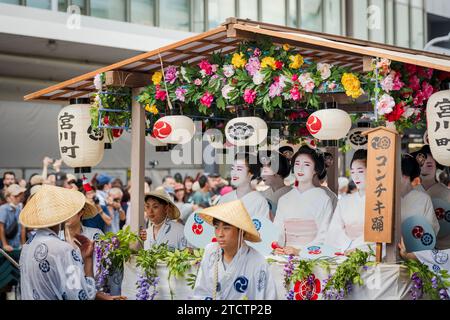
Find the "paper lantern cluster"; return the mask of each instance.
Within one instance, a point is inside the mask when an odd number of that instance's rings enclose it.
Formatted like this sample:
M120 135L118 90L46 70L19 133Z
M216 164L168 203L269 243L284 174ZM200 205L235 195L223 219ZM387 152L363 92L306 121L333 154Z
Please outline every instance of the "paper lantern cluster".
M339 109L322 109L324 110L319 110L313 113L308 117L306 126L311 135L320 140L336 140L344 138L347 134L351 127L351 119L347 112Z
M147 140L152 144L156 146L158 145L158 142L164 145L169 144L184 144L189 142L193 137L195 133L195 125L193 121L186 116L180 115L175 115L173 116L166 116L161 118L156 121L153 127L152 135Z
M228 122L225 128L225 133L227 141L236 146L254 146L258 145L263 142L266 138L268 133L268 128L266 123L263 119L256 117L239 117L233 119Z
M90 108L90 104L75 104L64 107L58 114L58 125L59 147L61 157L65 164L74 168L76 173L83 172L90 172L90 168L97 165L102 160L104 153L104 142L105 138L103 129L93 129L91 125Z
M444 90L433 94L429 99L427 105L426 114L427 118L428 138L430 149L434 159L439 163L445 166L450 166L450 90Z

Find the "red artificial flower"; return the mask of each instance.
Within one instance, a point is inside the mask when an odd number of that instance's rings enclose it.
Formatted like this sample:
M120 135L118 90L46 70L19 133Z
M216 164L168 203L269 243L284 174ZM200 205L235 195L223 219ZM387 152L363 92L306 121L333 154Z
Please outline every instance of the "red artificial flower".
M292 100L296 101L300 101L298 100L302 99L302 95L300 91L298 90L298 86L294 86L290 91L290 95L292 99Z
M426 100L433 94L434 90L433 86L428 83L429 82L424 81L422 84L422 91Z
M283 62L278 60L275 62L275 65L276 69L281 70L283 66Z
M398 121L404 113L405 112L404 108L406 104L404 101L400 102L401 103L396 104L392 112L388 114L385 114L385 117L387 121L392 122Z
M214 97L211 93L207 92L206 91L202 97L201 96L200 103L203 105L209 108L210 108L212 103L214 99Z
M213 73L212 66L208 61L204 59L197 65L201 68L200 69L204 71L206 75L212 75Z
M297 74L293 74L291 80L294 82L296 82L298 79L299 78Z
M409 78L409 87L414 91L420 90L420 82L419 78L415 75L414 75Z
M309 136L310 134L307 128L305 127L301 127L298 132L299 136Z
M155 99L158 100L164 101L166 99L167 95L166 91L162 90L160 90L160 86L158 84L156 87Z
M405 67L407 74L410 75L415 74L417 71L417 67L416 65L406 64Z
M425 98L425 97L424 93L420 90L416 92L416 94L413 99L414 106L422 106L424 102Z
M433 69L427 68L418 67L418 74L419 76L427 79L431 79L431 78L433 74Z

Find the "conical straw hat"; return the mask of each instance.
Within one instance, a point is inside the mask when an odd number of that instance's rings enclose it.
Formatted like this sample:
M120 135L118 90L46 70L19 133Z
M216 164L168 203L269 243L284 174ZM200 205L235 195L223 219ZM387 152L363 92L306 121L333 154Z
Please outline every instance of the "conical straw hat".
M169 204L168 215L169 219L174 220L178 219L180 216L180 212L178 208L173 202L169 195L163 190L156 190L145 194L145 200L149 196L155 197L164 201L168 203Z
M208 223L208 224L213 225L213 219L215 218L219 220L227 223L240 229L244 231L244 239L253 242L260 242L261 240L260 236L253 223L251 218L241 200L237 200L225 203L204 209L199 212L200 217Z
M29 228L43 228L57 225L69 219L85 208L86 200L85 196L80 192L65 188L48 185L43 185L27 203L21 212L19 218L20 223Z

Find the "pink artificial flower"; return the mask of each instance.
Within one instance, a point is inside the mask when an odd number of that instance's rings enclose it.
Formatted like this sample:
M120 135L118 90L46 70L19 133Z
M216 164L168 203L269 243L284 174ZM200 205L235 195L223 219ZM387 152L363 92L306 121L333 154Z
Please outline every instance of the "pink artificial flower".
M282 88L279 81L274 81L276 82L272 83L269 89L269 96L270 98L274 98L276 96L280 96L282 92Z
M245 89L243 97L245 102L248 104L252 104L255 101L256 97L257 94L255 90L249 89Z
M309 83L308 81L304 87L305 88L305 92L309 92L307 93L313 92L314 87L315 89L315 85L314 81L310 81Z
M425 98L426 100L424 93L420 90L416 92L416 94L413 99L413 104L416 106L422 106L424 102Z
M200 86L202 84L202 80L197 78L196 80L195 78L194 84L198 86Z
M381 86L383 90L384 91L388 93L391 91L392 91L394 85L393 82L394 79L392 73L387 76L381 81Z
M419 78L415 75L414 75L409 78L409 87L414 91L420 90L420 82Z
M259 48L255 48L253 54L255 57L259 57L261 54L261 50Z
M389 95L388 94L384 94L378 102L377 107L376 105L379 114L382 115L388 114L392 112L394 107L395 107L395 102L393 98Z
M298 75L297 74L293 74L291 79L294 83L295 82L298 80Z
M203 105L209 108L210 108L212 103L214 99L214 97L211 93L207 92L206 91L202 97L201 96L200 103Z
M167 95L166 91L162 90L160 90L160 86L158 84L156 87L155 99L158 100L165 101L167 96Z
M335 82L333 82L329 84L328 87L330 90L334 90L337 86Z
M248 62L245 66L245 68L250 75L253 76L254 76L256 72L260 70L260 68L261 68L259 59L256 57L251 57Z
M302 97L302 96L297 86L294 86L290 91L290 93L292 100L297 101L299 101Z
M431 78L433 74L433 69L428 68L424 68L420 67L419 69L418 67L418 74L419 76L427 79L431 79Z
M434 90L433 86L431 86L428 82L424 81L422 84L422 91L425 99L427 100L433 94Z
M400 80L401 74L398 72L392 71L393 74L394 72L393 85L393 90L397 91L401 89L405 84Z
M213 64L212 66L211 64L211 69L213 73L217 72L218 68L218 64Z
M178 76L178 72L176 67L174 66L168 66L165 72L165 81L171 84L173 84L176 80Z
M417 67L416 65L406 64L405 67L406 71L408 75L412 75L417 73Z
M183 102L185 101L185 94L187 91L187 90L181 87L178 87L175 91L175 92L177 99Z
M201 68L200 69L204 71L206 75L212 75L213 71L212 68L212 66L208 61L204 59L197 65Z

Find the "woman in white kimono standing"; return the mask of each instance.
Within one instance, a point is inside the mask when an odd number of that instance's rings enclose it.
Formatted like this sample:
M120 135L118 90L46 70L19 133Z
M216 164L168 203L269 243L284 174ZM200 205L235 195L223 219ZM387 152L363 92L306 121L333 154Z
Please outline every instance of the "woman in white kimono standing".
M296 152L292 158L292 167L296 180L296 186L289 192L279 199L278 206L275 218L274 223L282 232L278 243L279 247L275 251L276 254L289 255L298 255L300 246L316 244L321 244L324 242L326 233L331 219L332 209L331 199L324 190L314 185L314 177L322 174L325 167L323 155L308 146L304 145Z
M419 162L421 166L421 182L423 183L415 188L420 191L425 191L430 196L432 200L437 199L450 204L450 189L446 186L436 180L436 172L438 168L443 170L443 166L436 162L431 153L429 145L424 145L421 150L414 153L413 154ZM450 248L450 235L437 235L436 248L442 249L446 249ZM444 223L450 223L448 215L447 215L441 219L446 219Z
M147 230L143 229L140 232L140 236L144 243L144 249L148 249L155 245L166 244L169 248L176 249L183 249L187 247L187 241L184 235L184 226L176 220L180 217L180 212L167 193L161 190L162 191L154 191L145 195L145 213L150 223Z
M244 205L251 217L262 217L270 219L269 210L269 204L262 194L252 189L251 181L259 177L261 172L261 164L257 156L247 153L237 153L231 171L231 184L237 189L226 194L219 199L218 204L222 204L228 202L240 199L244 204Z
M280 197L292 190L292 186L287 186L284 181L286 177L288 177L291 171L289 160L281 154L275 151L261 151L258 156L263 166L261 173L261 177L264 182L269 188L261 193L267 200L269 204L269 208L270 220L273 221L275 216Z
M257 300L276 300L276 285L269 271L268 265L263 256L253 248L248 246L244 240L255 242L261 242L259 234L241 200L237 200L205 209L199 212L201 219L214 226L217 241L206 246L194 289L194 295L195 299L212 300L240 300L244 299Z
M367 243L364 240L365 201L366 178L367 166L367 151L362 149L355 151L350 164L351 173L351 177L357 188L357 192L353 193L341 198L338 202L330 224L325 243L330 246L334 247L343 252L358 248L361 249L366 248Z
M84 236L79 234L74 235L77 248L59 238L58 234L61 229L61 224L78 214L82 210L89 210L85 196L80 192L55 186L45 185L27 202L19 217L20 223L29 229L37 229L36 233L31 237L23 247L20 258L21 286L21 297L25 300L90 300L95 298L96 292L93 270L93 255L94 243Z
M401 184L401 222L412 216L423 216L433 229L436 235L439 233L440 226L435 214L431 198L427 193L413 188L412 183L416 178L420 176L420 168L419 164L415 158L408 154L402 155L401 166L402 175Z

